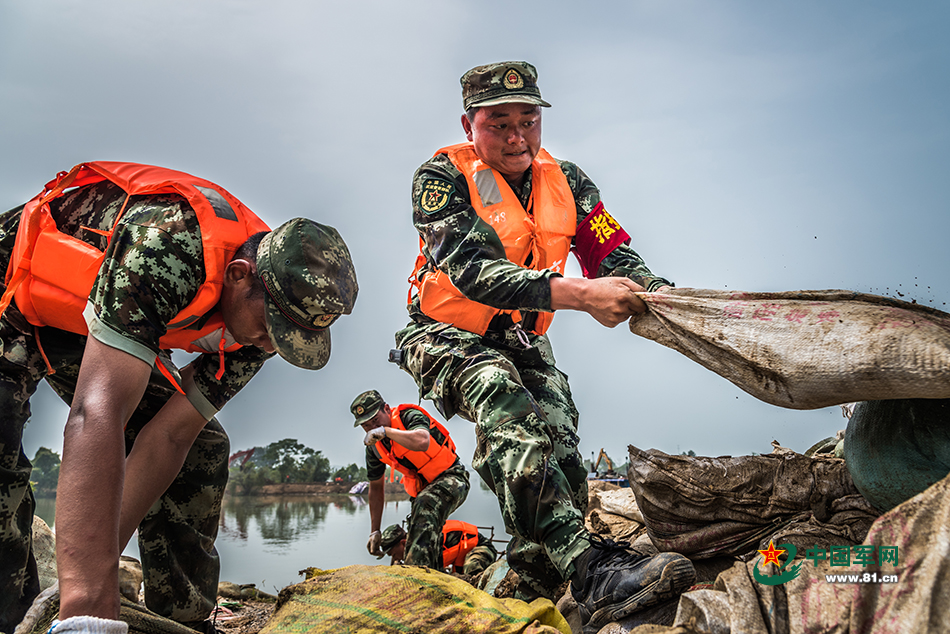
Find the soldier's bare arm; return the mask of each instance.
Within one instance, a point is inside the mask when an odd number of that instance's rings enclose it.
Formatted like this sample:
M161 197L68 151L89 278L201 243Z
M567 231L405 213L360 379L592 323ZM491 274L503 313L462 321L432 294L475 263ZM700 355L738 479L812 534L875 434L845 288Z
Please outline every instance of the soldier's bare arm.
M367 550L373 555L379 556L383 553L380 548L381 536L381 521L385 499L385 489L384 478L381 477L377 479L369 481L369 488L368 497L371 520L371 531L370 538L367 544Z
M429 447L431 437L428 431L424 429L406 430L395 429L391 427L386 427L386 434L390 439L411 451L426 451Z
M179 472L195 439L207 422L184 395L176 392L156 415L140 431L126 462L125 485L120 519L119 546L123 549L151 506L169 487ZM191 367L187 366L182 372L182 378L186 381Z
M123 429L141 399L150 376L150 368L145 361L88 337L75 393L65 431L63 458L59 481L57 511L57 559L61 601L60 619L85 615L111 619L118 619L119 597L118 590L119 520L122 501L125 463Z

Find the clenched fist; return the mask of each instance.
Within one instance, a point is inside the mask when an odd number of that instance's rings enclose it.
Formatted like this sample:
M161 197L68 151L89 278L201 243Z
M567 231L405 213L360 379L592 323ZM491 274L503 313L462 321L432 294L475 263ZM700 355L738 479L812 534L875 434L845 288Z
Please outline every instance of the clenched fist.
M368 446L374 445L380 440L386 436L386 427L381 426L373 429L367 432L364 438L364 444Z

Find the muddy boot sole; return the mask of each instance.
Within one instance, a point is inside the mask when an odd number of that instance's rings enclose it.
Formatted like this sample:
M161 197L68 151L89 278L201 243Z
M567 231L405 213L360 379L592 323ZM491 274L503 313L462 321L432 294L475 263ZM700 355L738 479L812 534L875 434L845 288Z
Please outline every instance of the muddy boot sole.
M595 634L607 624L667 600L675 598L692 585L696 577L694 568L688 559L683 558L669 563L663 570L659 579L639 592L630 596L621 602L601 608L592 613L583 628L583 634Z

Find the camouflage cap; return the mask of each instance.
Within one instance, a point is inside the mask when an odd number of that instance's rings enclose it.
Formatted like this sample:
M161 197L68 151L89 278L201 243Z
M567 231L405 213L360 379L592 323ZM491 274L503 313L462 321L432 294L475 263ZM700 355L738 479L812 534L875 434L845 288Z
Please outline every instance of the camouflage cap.
M358 395L351 404L350 409L356 419L354 427L361 425L374 417L384 404L384 400L376 390L369 390Z
M521 61L507 61L475 67L464 74L460 80L462 87L463 107L466 111L473 107L493 106L505 103L518 102L550 107L550 104L542 99L537 83L538 74L534 65Z
M265 236L261 242L257 254L258 272L265 288L266 322L270 340L280 356L296 366L307 369L321 369L330 357L330 325L342 314L351 314L358 292L356 273L346 244L334 228L303 218L296 218L285 223Z
M399 524L387 526L382 532L381 537L380 547L383 552L388 554L391 549L398 545L400 541L406 538L406 532Z

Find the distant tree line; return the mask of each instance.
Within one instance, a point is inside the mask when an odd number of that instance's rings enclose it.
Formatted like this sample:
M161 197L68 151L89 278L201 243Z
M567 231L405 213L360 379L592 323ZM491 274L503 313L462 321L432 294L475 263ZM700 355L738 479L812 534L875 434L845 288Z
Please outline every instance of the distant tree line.
M243 452L235 453L229 469L229 488L232 492L246 494L255 488L269 484L288 483L308 483L334 481L355 482L366 479L366 469L353 464L333 470L329 461L321 452L305 446L294 439L284 439L270 444L265 447L253 447L249 457Z
M262 447L254 447L248 459L244 462L241 455L232 461L229 470L229 488L247 493L252 489L266 484L324 482L328 481L355 482L366 480L366 469L355 464L333 469L329 461L321 452L305 446L294 439L284 439ZM36 497L51 497L56 495L61 459L58 453L40 446L32 460L31 483Z
M59 454L45 447L41 447L37 450L32 462L33 467L30 478L34 493L38 497L55 497L61 462Z

